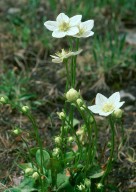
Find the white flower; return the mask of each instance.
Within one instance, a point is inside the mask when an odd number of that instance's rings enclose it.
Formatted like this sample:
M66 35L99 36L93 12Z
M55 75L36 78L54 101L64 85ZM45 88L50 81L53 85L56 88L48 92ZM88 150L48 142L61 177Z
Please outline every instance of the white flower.
M75 35L74 36L74 37L81 38L85 38L93 35L95 33L91 31L94 25L94 20L87 20L89 21L81 22L78 26L79 32Z
M48 21L44 23L45 26L48 30L53 31L52 36L56 38L60 38L64 37L68 35L68 36L72 36L78 33L79 31L79 30L77 26L81 21L82 16L81 15L77 15L70 18L66 15L63 13L61 13L57 16L56 21Z
M82 51L83 50L79 50L75 52L70 51L66 51L63 49L62 48L61 52L56 53L56 55L50 55L53 59L52 58L52 62L57 63L62 63L65 58L66 60L66 58L80 54Z
M96 96L96 102L95 100L96 105L95 105L88 107L92 112L103 116L107 116L111 114L113 112L121 107L124 103L124 101L122 102L120 102L120 96L119 92L116 92L113 94L108 98L107 98L103 95L99 93Z

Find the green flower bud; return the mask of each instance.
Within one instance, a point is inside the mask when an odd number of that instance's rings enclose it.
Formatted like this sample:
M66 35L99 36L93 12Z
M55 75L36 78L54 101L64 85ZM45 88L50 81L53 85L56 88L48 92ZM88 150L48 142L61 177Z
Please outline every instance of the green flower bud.
M33 173L33 169L31 168L26 168L25 170L25 174L32 174Z
M85 185L81 184L79 185L77 185L78 190L81 191L85 190Z
M82 99L78 98L76 101L79 107L81 107L84 103Z
M60 117L58 118L62 120L65 119L65 117L66 117L64 112L57 112L57 115Z
M78 93L75 89L71 88L66 94L66 99L70 102L75 102L79 97L79 91Z
M54 140L56 144L60 145L62 141L61 137L59 136L57 136L57 138L56 136Z
M107 145L110 149L112 145L110 141L109 141Z
M38 172L34 172L32 176L32 179L33 177L36 181L39 177L39 176Z
M90 188L91 184L91 181L87 178L85 178L84 183L87 187L88 188Z
M0 97L0 103L5 104L7 104L8 100L8 97L4 96Z
M123 113L124 112L120 109L118 109L113 112L114 117L119 119L120 118L122 117Z
M52 154L54 157L59 155L60 153L60 149L58 148L54 148Z
M102 183L98 183L97 185L97 189L102 189L103 188L103 184Z
M74 139L71 135L69 138L68 136L68 142L70 142L70 143L74 141Z
M29 108L28 106L23 106L21 109L23 113L28 113L30 109Z
M12 131L15 135L19 135L22 131L19 129L17 128Z

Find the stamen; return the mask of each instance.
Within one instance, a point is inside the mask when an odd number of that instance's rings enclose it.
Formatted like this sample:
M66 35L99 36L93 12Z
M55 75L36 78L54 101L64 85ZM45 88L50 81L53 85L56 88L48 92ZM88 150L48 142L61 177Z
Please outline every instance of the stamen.
M64 32L68 30L70 27L69 23L65 22L63 22L59 25L59 29L60 31L64 31Z
M111 103L105 103L102 109L104 112L109 112L113 110L114 109L114 105Z

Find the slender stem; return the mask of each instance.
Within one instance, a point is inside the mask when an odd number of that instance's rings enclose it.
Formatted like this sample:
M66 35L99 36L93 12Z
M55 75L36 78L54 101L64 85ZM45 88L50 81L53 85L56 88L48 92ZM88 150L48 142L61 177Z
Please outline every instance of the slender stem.
M41 172L41 174L44 175L44 171L43 162L44 161L43 156L43 149L41 141L39 136L38 129L36 122L32 115L29 113L26 114L29 119L31 122L33 126L35 132L36 138L37 141L40 149L41 163L41 168L40 166ZM44 183L45 183L41 178L41 182L42 186L41 185L42 189L42 192L46 191L44 189Z
M66 121L70 127L72 127L73 133L75 135L78 146L79 150L82 151L82 147L79 139L73 126L71 126L70 122L66 119Z
M31 155L31 153L30 149L26 140L21 136L22 141L25 143L27 148L28 152L29 159L32 164L33 169L34 168L33 159Z
M114 138L115 136L114 123L111 115L109 118L109 119L111 130L111 150L110 155L106 169L106 170L101 180L101 183L104 183L105 178L106 178L111 170L112 166L112 160L114 152Z
M70 79L68 65L68 60L66 60L64 61L65 65L67 78L65 91L67 92L68 89L70 85Z
M77 56L74 56L73 59L73 85L75 88L76 80L76 62ZM76 51L78 51L79 43L79 39L77 37L76 42Z

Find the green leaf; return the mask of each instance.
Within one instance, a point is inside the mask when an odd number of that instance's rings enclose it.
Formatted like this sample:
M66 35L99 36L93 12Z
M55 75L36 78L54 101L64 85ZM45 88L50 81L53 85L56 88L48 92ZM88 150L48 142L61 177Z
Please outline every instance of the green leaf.
M63 188L65 192L69 192L69 191L73 192L74 190L69 181L69 177L68 177L64 174L59 173L58 175L57 173L57 189L58 187L57 192L61 192L62 190Z
M92 167L90 171L90 176L88 176L92 179L93 177L93 179L97 178L102 177L102 176L104 173L104 172L100 167L96 166L94 167Z
M38 191L34 188L35 180L32 178L28 177L27 176L17 188L11 188L4 191L5 192L29 192Z
M43 165L47 168L48 165L50 161L50 156L48 152L44 150L42 150L43 158ZM39 148L36 153L36 160L39 166L41 166L41 153Z

